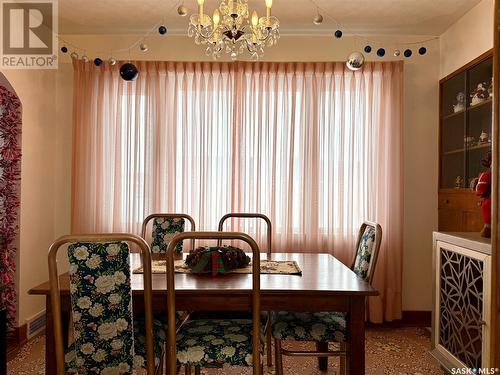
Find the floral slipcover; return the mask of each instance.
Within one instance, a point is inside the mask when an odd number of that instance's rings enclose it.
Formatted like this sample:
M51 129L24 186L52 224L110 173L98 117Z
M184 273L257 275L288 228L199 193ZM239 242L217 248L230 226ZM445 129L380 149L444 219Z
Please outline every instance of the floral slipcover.
M366 227L359 244L353 270L360 278L365 279L369 276L368 273L375 241L375 228L371 226L366 226Z
M190 320L183 325L177 335L177 360L179 364L203 367L216 365L227 364L234 366L252 366L252 320L244 319L232 319L227 320L217 319ZM264 335L262 331L260 334L260 343L261 361L262 357L264 344Z
M153 222L152 241L151 248L152 253L166 253L167 251L168 245L172 238L177 234L181 232L184 232L185 222L184 218L155 218ZM176 246L175 251L177 253L182 253L183 243L181 240Z
M82 375L91 374L109 375L114 374L131 374L133 368L145 367L145 332L143 320L133 321L130 280L129 247L125 242L112 242L108 243L81 243L71 244L68 248L72 316L74 332L74 341L66 355L68 371ZM164 324L155 320L155 354L158 364L162 354L165 331Z
M345 313L335 312L319 312L315 313L301 312L292 312L283 311L279 312L273 312L272 329L273 336L280 340L306 341L327 342L344 342L346 339L346 318Z

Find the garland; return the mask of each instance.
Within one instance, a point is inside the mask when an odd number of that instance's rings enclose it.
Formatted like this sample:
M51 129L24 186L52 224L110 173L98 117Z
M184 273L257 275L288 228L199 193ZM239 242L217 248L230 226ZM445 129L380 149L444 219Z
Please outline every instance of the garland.
M0 208L1 212L0 221L0 310L6 309L8 326L12 328L15 323L16 307L15 285L14 281L16 248L18 235L18 216L20 204L20 179L21 157L20 143L21 127L21 103L17 96L5 87L0 86Z

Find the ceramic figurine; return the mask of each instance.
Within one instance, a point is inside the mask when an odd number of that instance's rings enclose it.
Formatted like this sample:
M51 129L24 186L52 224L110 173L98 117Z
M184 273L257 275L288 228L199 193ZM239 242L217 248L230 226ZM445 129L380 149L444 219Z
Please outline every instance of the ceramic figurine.
M483 82L478 84L476 89L471 93L471 106L477 105L478 104L489 98L489 94L487 88L488 84L485 82Z
M481 203L481 210L483 218L484 224L483 228L481 231L481 236L487 238L491 238L491 162L492 156L490 150L480 164L486 169L479 175L477 184L476 189L476 194L482 198Z
M455 180L455 188L457 188L458 189L463 187L463 183L464 181L462 177L461 176L457 176Z
M472 136L464 136L464 145L467 147L473 146L475 142L475 138Z
M457 95L456 100L456 104L453 105L453 109L454 113L460 112L465 110L465 96L463 92L459 92Z
M484 131L483 130L479 137L479 140L481 144L484 144L489 142L489 137L488 133L487 133Z

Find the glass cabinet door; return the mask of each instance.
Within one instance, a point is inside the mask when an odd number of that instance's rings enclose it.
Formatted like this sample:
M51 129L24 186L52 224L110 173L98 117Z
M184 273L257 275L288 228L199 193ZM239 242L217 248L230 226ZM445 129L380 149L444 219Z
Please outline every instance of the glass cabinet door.
M443 83L441 95L441 111L442 115L440 140L441 144L441 164L440 168L441 178L441 188L448 189L446 188L464 187L466 180L464 173L465 169L466 157L464 145L466 121L466 72L463 72Z
M467 124L466 134L467 136L466 149L467 169L466 174L469 184L474 178L478 177L479 173L485 169L481 164L481 162L491 150L492 128L492 94L491 90L492 80L492 59L488 59L471 68L468 72L468 80L467 85L469 93L468 97Z

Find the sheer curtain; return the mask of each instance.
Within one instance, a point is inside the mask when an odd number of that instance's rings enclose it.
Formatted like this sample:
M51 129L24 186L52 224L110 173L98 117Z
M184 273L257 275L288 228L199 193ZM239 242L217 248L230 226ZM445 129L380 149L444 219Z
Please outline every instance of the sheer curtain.
M369 312L371 321L393 320L401 317L401 269L403 218L402 161L402 118L403 64L399 62L367 63L362 71L352 72L342 63L217 63L136 62L141 74L136 82L125 82L120 78L116 67L97 67L77 61L74 65L73 232L126 231L138 233L144 217L153 212L184 212L193 216L201 229L216 230L219 218L227 212L260 212L269 216L273 224L273 251L330 252L349 266L354 255L357 230L364 220L378 221L382 226L384 233L374 284L381 296L371 299ZM245 231L264 243L265 229L253 222L241 221L230 224L232 229Z

